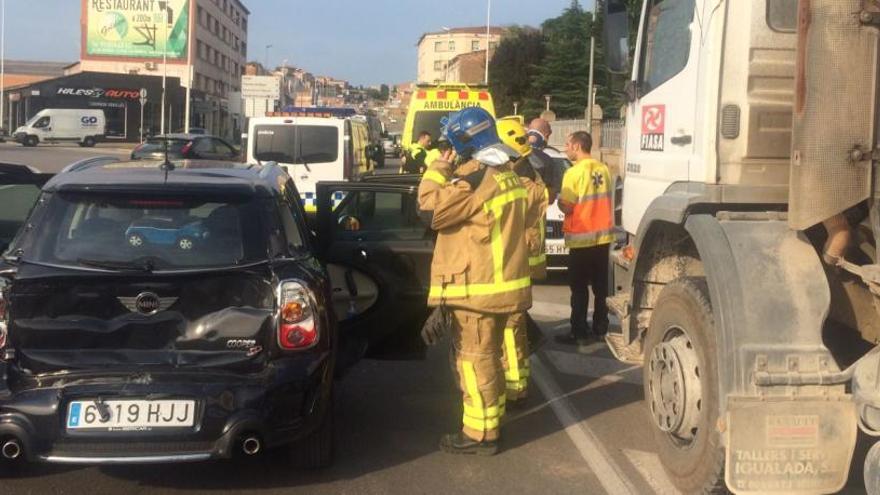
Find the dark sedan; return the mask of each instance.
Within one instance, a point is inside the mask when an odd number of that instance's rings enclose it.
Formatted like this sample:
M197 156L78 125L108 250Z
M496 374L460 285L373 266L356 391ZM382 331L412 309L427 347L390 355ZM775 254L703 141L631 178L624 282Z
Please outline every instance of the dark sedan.
M195 134L168 134L149 138L132 151L131 159L136 160L148 159L152 160L164 158L166 145L169 159L228 160L238 158L239 152L231 145L224 140L214 136Z

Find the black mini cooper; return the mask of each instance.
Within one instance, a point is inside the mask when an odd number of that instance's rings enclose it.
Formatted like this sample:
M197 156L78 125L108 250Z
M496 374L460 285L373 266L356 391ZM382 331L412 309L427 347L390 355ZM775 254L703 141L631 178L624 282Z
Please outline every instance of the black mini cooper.
M255 455L268 448L289 446L296 465L318 468L331 462L333 433L332 394L334 378L363 356L421 357L423 350L417 333L426 314L425 297L433 238L418 217L414 185L393 182L325 183L318 185L318 216L308 225L294 183L279 166L215 162L121 162L96 160L75 164L52 178L20 165L0 164L0 343L0 465L22 462L106 464L192 461ZM334 208L331 197L346 197Z

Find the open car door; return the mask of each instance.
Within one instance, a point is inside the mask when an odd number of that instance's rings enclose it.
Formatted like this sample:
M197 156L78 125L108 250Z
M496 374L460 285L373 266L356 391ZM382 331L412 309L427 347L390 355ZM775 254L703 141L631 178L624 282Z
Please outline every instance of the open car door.
M332 284L334 310L340 323L340 368L344 369L364 356L384 358L417 359L424 357L425 349L420 337L420 330L428 314L426 302L430 276L430 265L434 244L434 232L419 219L415 185L370 181L366 182L322 182L317 185L317 224L321 256L327 266ZM331 198L335 196L345 198L333 209Z
M45 174L25 165L5 163L0 163L0 253L5 252L23 224L39 196L42 186L51 178L53 174Z

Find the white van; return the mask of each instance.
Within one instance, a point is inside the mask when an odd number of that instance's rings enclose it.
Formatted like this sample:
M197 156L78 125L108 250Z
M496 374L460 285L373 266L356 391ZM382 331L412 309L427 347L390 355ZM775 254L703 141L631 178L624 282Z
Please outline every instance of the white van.
M35 146L40 143L75 142L84 147L91 147L104 138L106 130L106 120L103 110L83 109L45 109L40 111L22 126L18 127L13 134L13 140L25 146Z
M323 181L342 181L355 180L374 169L368 154L369 137L366 123L343 113L325 112L316 109L299 112L271 112L265 117L255 117L250 119L248 130L246 162L251 163L274 161L281 165L293 179L302 198L305 211L311 213L316 211L316 183ZM333 198L336 202L342 198Z

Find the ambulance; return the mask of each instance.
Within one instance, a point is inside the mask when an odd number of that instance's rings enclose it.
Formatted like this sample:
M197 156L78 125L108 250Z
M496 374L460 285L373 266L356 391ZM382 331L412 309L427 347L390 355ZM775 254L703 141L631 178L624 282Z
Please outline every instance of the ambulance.
M316 183L323 181L351 181L373 172L374 167L369 154L369 133L366 122L357 116L355 110L347 108L319 107L310 108L298 107L289 107L280 112L268 112L265 117L250 118L246 151L246 163L277 162L293 179L300 194L305 211L313 214L316 210ZM335 203L341 202L343 196L333 198Z
M435 143L441 135L441 118L467 107L482 107L494 116L495 110L491 95L485 86L471 86L460 83L442 83L435 85L429 85L419 84L413 93L408 111L403 134L402 146L406 151L418 138L419 133L426 131L430 133Z

